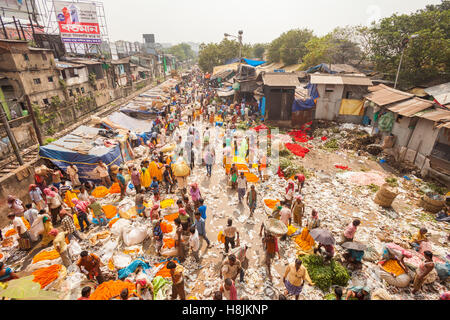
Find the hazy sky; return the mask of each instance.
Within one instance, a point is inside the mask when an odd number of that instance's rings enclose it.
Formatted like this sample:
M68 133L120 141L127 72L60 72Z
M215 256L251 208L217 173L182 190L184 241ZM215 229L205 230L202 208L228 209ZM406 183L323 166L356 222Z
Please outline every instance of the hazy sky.
M222 1L210 0L103 0L111 40L142 41L142 33L154 33L156 42L173 44L190 41L197 42L218 42L222 40L225 32L237 35L238 30L244 30L244 43L269 42L285 31L295 28L310 28L318 35L324 35L336 27L341 26L362 24L367 25L372 21L389 16L394 13L409 13L422 8L429 4L439 4L441 0L286 0L228 0Z

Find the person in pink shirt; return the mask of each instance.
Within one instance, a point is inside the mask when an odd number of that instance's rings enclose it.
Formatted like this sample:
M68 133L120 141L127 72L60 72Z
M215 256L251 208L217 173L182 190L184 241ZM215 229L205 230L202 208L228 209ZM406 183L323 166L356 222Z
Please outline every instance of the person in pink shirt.
M343 237L344 242L352 242L355 234L357 230L357 228L360 224L361 223L359 219L355 219L354 221L347 226L344 232Z
M193 183L191 186L190 192L191 198L194 203L195 209L199 209L197 208L201 205L200 204L201 193L197 183Z
M290 209L286 206L284 206L280 211L280 219L286 226L287 227L291 224L292 220L292 213ZM281 240L286 240L287 236L288 235L283 235L281 238Z

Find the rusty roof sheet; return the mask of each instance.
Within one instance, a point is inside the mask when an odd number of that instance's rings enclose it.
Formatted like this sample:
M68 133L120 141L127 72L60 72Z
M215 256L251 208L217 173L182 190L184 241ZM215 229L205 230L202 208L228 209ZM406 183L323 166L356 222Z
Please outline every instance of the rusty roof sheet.
M431 111L423 111L415 114L415 116L426 119L436 122L445 122L450 121L450 111L442 109L435 109Z
M300 83L296 74L287 73L275 72L273 73L264 73L262 76L262 80L263 78L264 85L275 87L295 87L300 86Z
M437 126L437 128L446 128L450 129L450 121L449 121L447 122L446 122Z
M408 100L397 103L389 107L388 110L392 111L404 116L411 117L415 114L419 112L427 109L433 107L433 102L418 98L413 98Z
M310 79L310 83L315 84L332 84L349 85L372 86L372 82L369 77L363 76L341 75L316 74L312 74Z
M375 86L380 88L372 88L372 92L368 95L366 97L367 100L371 101L380 106L383 106L398 102L414 97L414 95L401 91L394 89L382 84Z

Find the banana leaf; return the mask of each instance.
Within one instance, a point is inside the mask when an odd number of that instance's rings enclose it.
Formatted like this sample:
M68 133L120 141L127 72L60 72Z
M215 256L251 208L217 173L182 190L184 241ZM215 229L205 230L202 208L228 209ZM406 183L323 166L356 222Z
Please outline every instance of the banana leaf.
M11 299L26 300L57 300L60 298L58 293L56 292L41 290L39 283L33 282L34 276L30 274L30 276L25 277L8 281L5 289L0 289L0 297L3 297Z

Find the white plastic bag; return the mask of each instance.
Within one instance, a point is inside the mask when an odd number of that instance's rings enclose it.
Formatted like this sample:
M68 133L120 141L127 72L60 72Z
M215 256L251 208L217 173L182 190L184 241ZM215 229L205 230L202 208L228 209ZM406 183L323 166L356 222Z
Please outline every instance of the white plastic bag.
M82 249L78 242L74 240L73 240L69 243L68 247L69 253L72 258L72 259L76 256L77 256L81 253Z
M103 247L101 253L100 251L101 256L101 260L103 264L107 265L109 260L112 256L116 247L117 247L118 243L117 239L116 241L109 240Z
M130 256L120 252L113 256L113 261L114 265L117 269L121 269L126 267L132 262L132 258Z
M123 230L130 226L131 222L129 220L120 218L122 219L120 219L114 223L114 224L111 228L112 235L119 236L122 234Z
M142 242L148 235L148 229L145 227L141 226L136 228L131 229L127 229L123 231L123 239L126 246L130 246L138 244Z

